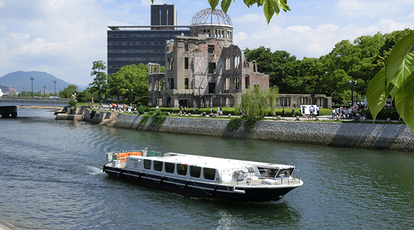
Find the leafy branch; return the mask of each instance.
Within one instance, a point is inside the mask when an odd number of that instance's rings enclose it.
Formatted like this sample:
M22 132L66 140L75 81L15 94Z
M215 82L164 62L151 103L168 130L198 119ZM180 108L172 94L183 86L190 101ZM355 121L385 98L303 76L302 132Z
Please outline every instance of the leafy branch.
M414 33L413 33L406 36L394 45L385 67L378 72L371 81L367 90L367 99L374 121L378 114L384 107L385 102L389 96L395 101L395 105L398 113L404 121L405 123L409 125L412 131L414 131L414 100L411 100L414 96Z

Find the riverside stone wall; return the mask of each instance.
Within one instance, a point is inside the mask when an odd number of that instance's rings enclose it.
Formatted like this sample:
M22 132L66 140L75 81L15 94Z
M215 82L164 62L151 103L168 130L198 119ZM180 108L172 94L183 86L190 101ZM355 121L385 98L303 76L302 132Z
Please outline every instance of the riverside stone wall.
M230 119L209 119L189 117L167 117L162 126L154 126L150 125L152 120L150 117L145 125L139 125L142 116L131 115L109 112L97 112L91 117L89 110L84 110L84 120L94 123L116 127L148 131L153 131L186 134L197 135L203 135L229 137L270 141L274 141L323 145L375 149L384 149L409 152L414 152L414 134L412 134L408 126L395 124L342 123L322 122L288 121L272 121L268 120L256 122L255 126L251 132L244 131L243 124L239 129L232 131L227 131L227 125Z

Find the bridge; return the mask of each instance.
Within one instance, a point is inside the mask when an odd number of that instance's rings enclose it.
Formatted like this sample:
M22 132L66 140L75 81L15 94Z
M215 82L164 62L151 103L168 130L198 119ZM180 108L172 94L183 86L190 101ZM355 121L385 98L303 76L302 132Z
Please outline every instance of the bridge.
M17 116L17 106L54 106L61 107L68 106L68 103L69 99L63 98L33 98L11 97L0 97L0 114L2 118L15 117Z

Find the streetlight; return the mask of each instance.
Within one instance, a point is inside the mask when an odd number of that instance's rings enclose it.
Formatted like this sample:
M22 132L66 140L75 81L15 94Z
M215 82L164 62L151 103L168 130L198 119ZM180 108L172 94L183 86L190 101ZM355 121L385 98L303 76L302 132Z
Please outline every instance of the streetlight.
M31 83L32 99L34 97L33 92L33 83L34 77L30 77Z
M46 91L45 90L46 86L43 86L44 90L43 92L44 96L45 98L46 96Z
M57 81L56 80L52 81L54 82L54 93L56 96L56 85Z
M349 84L351 85L351 99L352 103L351 106L355 105L354 104L354 99L353 95L354 85L358 84L357 83L357 81L351 80L349 80L348 83Z

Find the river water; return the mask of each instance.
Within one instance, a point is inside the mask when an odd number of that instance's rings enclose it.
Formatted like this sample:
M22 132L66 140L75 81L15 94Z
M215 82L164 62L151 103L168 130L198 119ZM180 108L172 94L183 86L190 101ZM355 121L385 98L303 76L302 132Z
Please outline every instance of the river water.
M56 121L52 111L38 109L19 109L17 119L0 119L0 218L22 229L287 229L410 229L414 223L414 154L408 153L270 142L148 132L114 128L73 121ZM102 171L106 151L141 149L146 147L163 152L170 151L294 165L299 169L299 175L305 185L292 191L279 201L260 203L240 203L194 198L132 184L108 178Z

